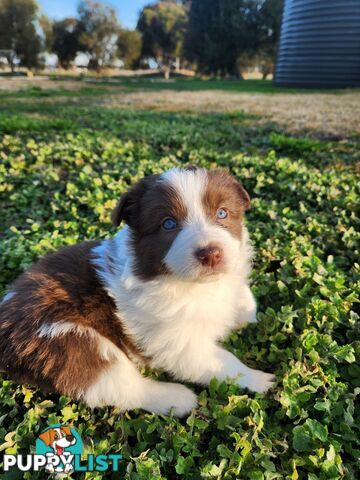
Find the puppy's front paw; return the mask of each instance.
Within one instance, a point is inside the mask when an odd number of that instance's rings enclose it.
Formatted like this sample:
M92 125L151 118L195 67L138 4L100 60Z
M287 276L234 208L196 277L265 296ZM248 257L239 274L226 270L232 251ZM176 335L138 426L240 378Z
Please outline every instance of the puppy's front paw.
M169 414L172 409L175 416L182 417L189 413L194 408L197 406L197 396L191 390L184 386L176 383L171 383L173 384L168 384L168 388L166 392L166 396L163 400L165 404L163 406L161 413Z
M252 323L256 323L257 321L257 313L256 308L252 310L242 311L239 315L237 321L237 328L242 328L246 326L247 324Z
M249 369L249 372L244 375L240 378L238 382L240 386L259 393L264 393L274 386L275 376L272 374L268 373L258 370L253 369Z

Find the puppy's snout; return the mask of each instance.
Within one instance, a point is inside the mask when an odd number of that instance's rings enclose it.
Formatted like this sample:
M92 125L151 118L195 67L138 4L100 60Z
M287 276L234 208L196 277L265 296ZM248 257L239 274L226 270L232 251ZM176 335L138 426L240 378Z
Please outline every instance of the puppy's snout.
M66 435L66 440L71 443L75 443L75 438L74 436L70 434L71 435Z
M208 247L197 249L195 252L195 256L203 266L212 268L216 268L220 266L223 262L224 255L222 249L218 246L208 246Z

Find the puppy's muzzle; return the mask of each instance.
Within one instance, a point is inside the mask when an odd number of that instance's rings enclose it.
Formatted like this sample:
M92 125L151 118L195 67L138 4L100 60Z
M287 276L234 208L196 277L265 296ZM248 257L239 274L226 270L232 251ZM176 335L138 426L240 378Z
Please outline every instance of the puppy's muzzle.
M194 253L196 259L200 262L202 266L216 270L220 270L223 266L224 262L224 253L222 248L218 246L212 245L213 246L208 246L204 248L197 249Z

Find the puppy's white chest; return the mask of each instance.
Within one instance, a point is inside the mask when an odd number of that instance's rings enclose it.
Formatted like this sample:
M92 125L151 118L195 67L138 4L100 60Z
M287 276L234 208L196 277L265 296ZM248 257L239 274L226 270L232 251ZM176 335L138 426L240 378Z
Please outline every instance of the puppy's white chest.
M152 285L141 284L141 288L134 288L127 291L123 290L117 298L117 304L122 318L130 335L139 343L146 354L161 361L155 363L162 363L160 352L171 352L175 355L188 348L198 348L203 344L213 342L225 336L234 325L236 298L236 291L240 286L240 282L233 278L227 278L222 281L199 284L179 285L172 282L157 282Z

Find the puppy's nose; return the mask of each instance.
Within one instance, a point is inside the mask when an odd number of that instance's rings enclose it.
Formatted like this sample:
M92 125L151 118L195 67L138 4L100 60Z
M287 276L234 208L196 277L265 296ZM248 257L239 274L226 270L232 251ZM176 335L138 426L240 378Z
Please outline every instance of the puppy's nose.
M195 251L195 256L200 262L204 266L212 268L215 268L221 264L223 260L223 251L220 247L216 246L207 246L209 247L202 248Z
M75 438L74 436L70 434L71 435L66 435L66 440L70 442L72 442L76 439Z

